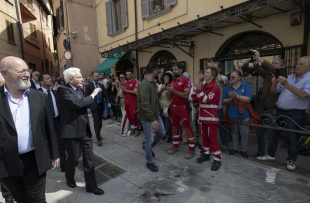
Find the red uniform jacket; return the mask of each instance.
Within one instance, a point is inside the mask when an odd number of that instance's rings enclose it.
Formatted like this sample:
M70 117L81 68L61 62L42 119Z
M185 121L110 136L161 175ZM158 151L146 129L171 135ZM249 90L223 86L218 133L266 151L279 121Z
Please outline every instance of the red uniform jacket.
M202 86L200 90L194 91L192 95L191 96L193 100L194 103L199 103L200 112L199 113L199 123L218 124L219 120L218 111L218 106L220 101L221 95L220 87L214 82L216 81L211 81L208 85L206 82L206 84Z

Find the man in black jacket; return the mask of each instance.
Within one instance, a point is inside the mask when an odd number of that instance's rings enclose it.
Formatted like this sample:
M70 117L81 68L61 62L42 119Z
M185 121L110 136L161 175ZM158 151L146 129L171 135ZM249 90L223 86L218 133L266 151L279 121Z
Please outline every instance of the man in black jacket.
M60 124L60 119L59 112L58 108L57 95L56 91L52 90L51 91L52 80L49 74L48 73L44 73L39 76L39 81L41 86L38 90L45 93L48 97L49 103L50 105L53 118L54 127L56 134L57 139L60 158L60 164L61 172L65 172L66 170L66 164L67 164L65 151L63 145L61 137Z
M0 69L6 83L0 87L0 146L1 150L0 155L0 177L11 193L14 199L18 202L46 202L45 195L46 171L52 168L52 162L56 168L59 162L59 156L57 142L53 122L51 110L49 104L47 95L41 92L31 89L29 89L31 85L29 80L30 76L29 70L27 65L23 60L16 57L9 56L3 59L0 63Z
M32 79L30 80L31 84L31 87L29 88L35 89L39 89L40 87L40 83L38 79L38 78L40 75L41 74L37 71L34 71L32 74Z
M105 100L108 105L109 109L111 106L106 89L105 89L104 85L99 83L99 74L95 72L92 72L92 76L93 82L90 83L86 85L85 90L85 97L89 96L96 88L100 88L103 90L102 91L98 93L98 95L94 98L94 102L87 107L88 114L92 114L94 123L94 127L96 135L98 147L102 145L102 138L100 134L100 133L102 126L103 113L105 108L104 101Z
M101 88L96 88L91 95L84 97L84 93L81 88L83 85L83 79L79 68L69 68L64 71L64 77L67 82L67 84L59 86L57 90L61 127L61 136L63 140L63 144L68 156L67 160L66 173L65 175L68 187L76 188L76 184L74 178L76 165L83 151L83 166L86 185L86 191L98 195L104 194L103 190L98 188L95 177L95 166L93 160L93 148L92 133L91 133L89 120L86 107L94 102L94 99L101 90Z

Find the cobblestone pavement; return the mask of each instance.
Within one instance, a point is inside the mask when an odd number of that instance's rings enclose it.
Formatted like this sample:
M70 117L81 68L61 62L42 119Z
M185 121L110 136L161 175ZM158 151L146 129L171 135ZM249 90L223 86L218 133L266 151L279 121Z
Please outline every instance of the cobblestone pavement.
M219 171L215 172L210 170L213 161L201 164L195 162L197 155L191 159L185 159L184 155L188 149L185 145L181 150L174 155L168 155L167 150L173 146L165 142L160 142L154 149L155 157L154 162L159 168L159 172L155 173L150 171L146 168L145 154L141 146L144 139L143 133L138 137L120 137L120 124L108 120L103 122L102 136L103 138L103 146L99 147L94 143L94 153L111 163L125 170L125 173L99 186L106 192L103 196L97 196L86 193L83 174L77 170L76 176L77 188L73 189L68 187L65 182L64 173L61 173L59 168L51 170L47 173L46 195L48 203L85 203L89 202L120 203L153 203L157 202L174 203L201 203L208 202L212 203L217 202L229 203L254 202L279 202L283 203L302 202L300 203L310 202L310 182L309 173L305 174L300 174L288 171L282 167L270 166L259 163L236 156L223 155L222 166ZM198 155L199 154L199 149L195 148ZM4 200L0 197L0 202Z

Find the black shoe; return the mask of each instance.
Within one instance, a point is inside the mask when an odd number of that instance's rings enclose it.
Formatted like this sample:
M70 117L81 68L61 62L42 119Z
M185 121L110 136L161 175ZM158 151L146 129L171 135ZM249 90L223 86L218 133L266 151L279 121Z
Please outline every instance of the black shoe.
M248 158L249 157L247 153L248 152L240 152L240 153L244 158Z
M72 188L75 188L76 187L76 183L73 179L73 181L69 181L71 182L67 181L67 185Z
M152 149L152 157L155 157L155 154ZM144 141L143 144L142 149L145 150Z
M216 171L219 170L219 169L221 165L221 161L217 161L215 159L211 168L212 171Z
M229 153L229 155L233 155L237 153L239 151L235 150L232 149Z
M162 140L166 139L166 137L165 135L162 139Z
M168 138L167 143L171 143L172 142L172 138Z
M102 146L102 141L100 140L98 140L97 143L98 146Z
M107 117L103 117L102 120L107 120Z
M97 187L92 189L87 189L86 187L86 192L95 194L96 195L103 195L104 193L104 191Z
M168 134L168 130L166 133L166 137Z
M14 198L9 197L11 198L6 198L5 201L5 203L14 203L16 202L12 199Z
M158 167L153 163L147 163L146 166L148 169L154 172L158 172Z
M79 162L77 160L76 163L76 168L78 166Z
M210 159L210 155L208 154L201 154L201 156L195 160L199 163L203 163L205 161L209 161Z
M65 173L66 171L66 166L62 166L64 167L61 167L61 172Z

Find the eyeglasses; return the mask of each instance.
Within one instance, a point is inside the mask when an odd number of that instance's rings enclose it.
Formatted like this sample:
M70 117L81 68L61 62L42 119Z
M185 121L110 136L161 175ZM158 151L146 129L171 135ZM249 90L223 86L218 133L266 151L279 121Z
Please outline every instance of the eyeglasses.
M235 79L237 77L230 77L230 79Z

